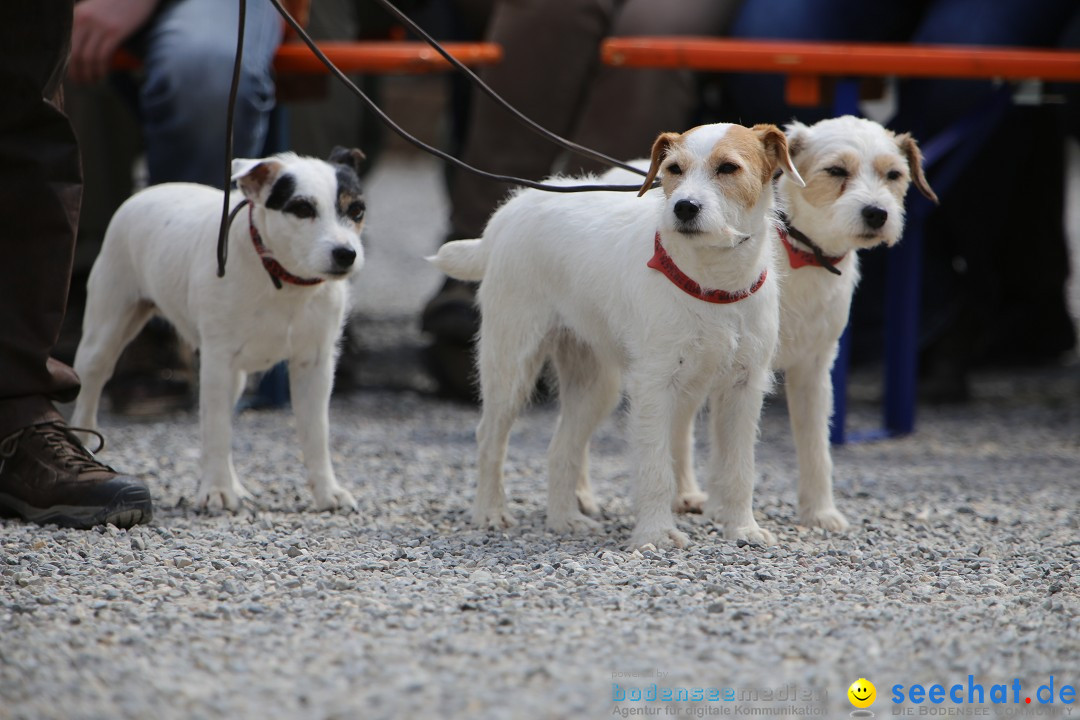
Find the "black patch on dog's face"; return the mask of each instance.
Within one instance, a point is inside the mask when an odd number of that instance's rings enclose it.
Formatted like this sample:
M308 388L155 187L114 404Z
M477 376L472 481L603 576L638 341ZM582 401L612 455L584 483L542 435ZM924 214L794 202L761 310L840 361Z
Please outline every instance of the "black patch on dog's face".
M355 223L362 222L366 208L358 175L352 167L341 164L335 164L337 187L337 212L340 217L346 218Z
M294 194L296 189L296 182L294 177L290 174L285 174L276 180L273 186L265 204L266 208L274 210L281 210Z

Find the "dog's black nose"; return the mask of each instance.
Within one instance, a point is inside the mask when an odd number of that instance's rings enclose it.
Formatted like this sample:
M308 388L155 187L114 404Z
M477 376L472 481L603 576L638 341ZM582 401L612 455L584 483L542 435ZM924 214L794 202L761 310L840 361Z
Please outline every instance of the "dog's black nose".
M346 246L341 246L333 249L332 253L332 257L336 265L342 268L346 268L351 267L355 260L357 254L355 250Z
M693 219L700 212L700 205L693 201L684 199L677 202L674 207L674 213L679 220L686 222Z
M885 223L889 215L886 210L877 206L865 206L861 213L867 225L873 229L880 229Z

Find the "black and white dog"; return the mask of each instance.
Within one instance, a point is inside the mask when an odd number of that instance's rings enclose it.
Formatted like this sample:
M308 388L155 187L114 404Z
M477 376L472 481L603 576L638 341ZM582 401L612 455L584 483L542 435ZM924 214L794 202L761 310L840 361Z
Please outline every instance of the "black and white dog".
M233 208L245 198L251 205L240 212L228 235L229 266L224 278L217 277L215 248L222 200L220 190L198 184L172 183L153 186L129 198L112 218L99 256L90 275L82 338L74 366L83 383L71 423L95 429L100 395L123 349L155 313L164 316L200 354L199 405L202 446L201 477L196 499L200 505L236 509L249 494L236 477L231 455L231 415L248 373L264 370L288 359L291 394L308 478L318 509L355 508L353 496L337 482L331 465L328 438L328 408L338 344L349 303L349 284L343 281L364 264L360 235L366 209L357 173L363 153L336 147L328 162L287 153L263 159L238 159L233 162L233 178L239 186L232 199Z

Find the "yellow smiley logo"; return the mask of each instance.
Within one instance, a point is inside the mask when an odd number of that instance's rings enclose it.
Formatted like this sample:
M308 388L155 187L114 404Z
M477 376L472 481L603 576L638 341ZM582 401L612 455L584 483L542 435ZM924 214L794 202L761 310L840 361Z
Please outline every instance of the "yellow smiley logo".
M874 685L864 678L860 678L848 688L848 697L853 706L860 709L870 707L876 698L876 689Z

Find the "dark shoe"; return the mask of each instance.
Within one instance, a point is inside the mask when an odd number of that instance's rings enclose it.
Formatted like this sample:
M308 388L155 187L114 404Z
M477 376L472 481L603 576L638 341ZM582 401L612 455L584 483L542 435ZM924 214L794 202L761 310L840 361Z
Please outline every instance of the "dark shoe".
M169 370L159 373L148 373L144 375L123 377L110 381L105 389L110 401L110 411L115 414L136 417L147 417L160 416L193 409L195 405L193 389L187 379L174 379Z
M480 315L475 303L477 284L447 278L443 287L426 304L421 317L421 329L435 337L437 343L471 347L480 327Z
M429 375L437 382L440 395L468 403L477 403L480 398L475 380L474 343L480 327L480 315L475 303L477 284L448 278L439 292L428 301L421 316L421 330L433 336L434 341L425 351L425 362Z
M441 397L470 404L478 404L480 400L474 361L474 351L472 347L448 343L435 342L424 350L424 362L430 377L435 380L438 386L438 393Z
M196 405L192 379L192 362L172 326L161 318L153 318L124 350L117 364L112 378L105 387L104 393L110 400L110 409L113 413L131 416L159 416L192 409Z
M123 529L152 519L152 504L148 487L135 477L120 474L96 460L64 423L57 421L28 427L0 441L0 515L19 517L38 524L54 523L61 526L84 529L109 523Z

